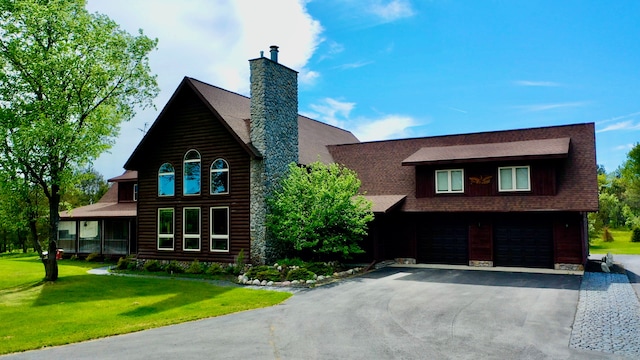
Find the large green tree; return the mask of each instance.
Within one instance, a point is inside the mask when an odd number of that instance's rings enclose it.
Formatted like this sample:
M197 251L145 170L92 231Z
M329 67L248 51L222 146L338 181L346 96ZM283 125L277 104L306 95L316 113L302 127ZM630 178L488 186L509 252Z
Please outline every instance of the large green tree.
M0 145L0 171L13 171L42 189L49 203L48 254L55 254L61 188L69 183L74 170L84 167L111 146L122 122L133 118L136 107L149 107L158 92L157 82L149 67L148 54L156 48L157 40L146 37L141 31L135 36L123 30L107 16L86 11L84 0L0 0L0 128L4 139ZM54 281L58 278L56 256L49 256L45 264L45 280Z
M276 240L285 245L285 250L294 250L303 257L328 258L348 258L352 255L363 252L358 243L367 235L367 224L373 219L372 204L359 193L361 183L354 171L337 164L326 165L320 162L316 162L302 168L290 163L288 176L282 180L280 189L273 194L268 200L270 211L267 217L267 225Z

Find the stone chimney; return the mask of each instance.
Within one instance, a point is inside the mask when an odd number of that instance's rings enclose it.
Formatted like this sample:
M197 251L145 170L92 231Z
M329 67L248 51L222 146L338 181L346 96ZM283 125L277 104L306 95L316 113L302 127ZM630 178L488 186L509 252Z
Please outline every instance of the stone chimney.
M250 136L252 144L262 155L262 159L253 159L251 165L251 261L258 264L274 261L277 255L265 225L267 210L266 199L278 185L280 179L286 174L290 162L298 163L298 105L297 72L278 63L278 46L271 46L270 58L262 57L250 60L250 94L251 98L250 113Z

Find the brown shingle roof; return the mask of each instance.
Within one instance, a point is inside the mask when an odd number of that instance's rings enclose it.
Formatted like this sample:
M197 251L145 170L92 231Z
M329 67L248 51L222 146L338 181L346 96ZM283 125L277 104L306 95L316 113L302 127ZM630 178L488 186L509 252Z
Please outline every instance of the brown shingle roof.
M372 211L375 213L385 213L391 210L400 204L406 197L406 195L365 195L364 197L368 200L372 202Z
M68 220L76 218L110 218L135 217L137 213L137 204L134 202L118 203L118 182L114 182L109 189L97 203L73 209L73 210L60 212L60 218L63 220Z
M173 100L180 91L186 87L191 88L209 108L213 113L218 115L223 120L223 124L245 149L254 156L261 156L251 143L249 126L250 112L250 98L200 81L186 76L157 119L161 118L163 113L169 108ZM326 146L335 144L354 143L359 141L351 132L302 116L298 116L299 148L299 163L305 165L318 160L328 164L333 160ZM147 137L153 135L155 123L154 123L124 166L131 169L135 157L144 144Z
M565 138L532 140L495 143L430 147L424 147L419 150L407 158L401 163L404 165L422 165L442 163L450 163L506 160L513 158L527 159L529 160L541 158L558 158L568 156L570 142L570 138L566 137Z
M344 165L357 172L362 182L361 190L369 196L376 195L408 194L402 206L401 211L448 212L476 212L489 211L496 212L519 211L598 211L598 197L596 171L594 123L513 130L455 135L371 142L347 145L328 146L335 161ZM570 150L566 159L562 161L562 167L555 196L516 195L484 197L457 196L416 198L416 171L414 166L402 166L403 161L423 148L446 147L468 145L490 144L552 139L571 138Z
M133 170L127 170L121 175L117 176L107 180L110 182L130 181L134 181L137 180L138 176L138 172Z

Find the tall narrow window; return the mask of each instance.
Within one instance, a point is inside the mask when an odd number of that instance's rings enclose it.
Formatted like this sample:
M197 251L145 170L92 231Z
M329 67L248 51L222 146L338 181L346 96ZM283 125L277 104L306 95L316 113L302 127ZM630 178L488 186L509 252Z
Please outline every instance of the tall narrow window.
M162 208L158 210L158 250L174 250L174 208Z
M211 219L210 223L211 229L211 239L210 250L216 252L229 252L229 207L212 207L210 213Z
M183 195L196 195L200 194L201 180L201 166L200 155L198 151L194 150L191 150L186 153L184 158L183 177Z
M158 174L158 196L174 196L175 192L175 171L173 166L169 163L165 163L160 166Z
M499 175L499 191L505 192L510 191L527 191L531 190L530 185L530 170L529 166L521 166L517 167L501 167L498 169Z
M217 159L212 163L210 171L211 182L210 187L210 194L228 194L229 190L229 169L228 165L226 161L222 159Z
M134 184L133 189L133 200L136 201L138 200L138 184L136 184L138 183Z
M200 238L201 231L200 212L200 208L184 208L183 213L183 242L184 240L183 249L186 251L200 251L201 236Z
M452 170L438 170L435 172L436 176L436 193L464 193L464 174L462 169L454 169Z

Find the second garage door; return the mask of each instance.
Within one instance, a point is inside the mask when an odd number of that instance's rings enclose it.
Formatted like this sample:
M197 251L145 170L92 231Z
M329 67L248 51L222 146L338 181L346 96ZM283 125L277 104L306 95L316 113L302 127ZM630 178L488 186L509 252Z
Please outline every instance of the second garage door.
M553 268L553 234L551 224L547 224L538 222L521 222L517 223L509 222L511 223L496 224L494 231L494 264L497 266L515 266L545 268Z

